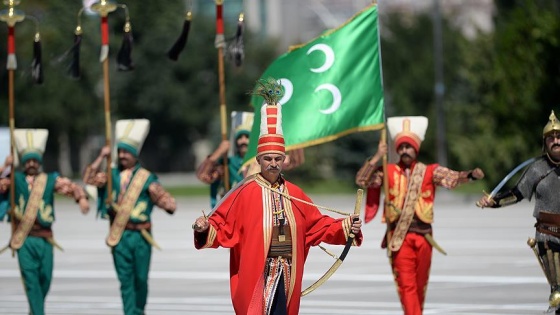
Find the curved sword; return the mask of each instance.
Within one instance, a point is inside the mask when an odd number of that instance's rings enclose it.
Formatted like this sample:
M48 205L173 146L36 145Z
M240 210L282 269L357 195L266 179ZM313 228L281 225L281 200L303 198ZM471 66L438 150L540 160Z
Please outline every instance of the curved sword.
M493 199L496 195L511 178L512 177L518 172L525 167L533 162L539 158L537 157L533 157L523 162L516 167L502 179L498 185L493 189L489 195L487 195L488 200L489 200ZM479 207L481 207L480 203L477 200L476 205Z
M350 232L344 248L341 254L337 260L333 264L325 274L309 287L302 291L301 295L304 296L310 293L319 287L323 284L333 275L343 262L348 253L353 242L355 237L354 233ZM363 190L358 188L354 212L355 215L360 215L361 204L363 197Z
M522 169L529 164L535 161L538 157L534 157L527 160L520 164L516 167L508 174L502 180L492 191L489 196L490 199L494 197L503 187L518 171Z

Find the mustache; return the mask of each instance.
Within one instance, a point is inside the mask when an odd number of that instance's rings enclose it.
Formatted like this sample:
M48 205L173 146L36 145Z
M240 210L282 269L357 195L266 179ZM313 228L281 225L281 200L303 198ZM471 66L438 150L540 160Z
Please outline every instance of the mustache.
M405 157L412 158L409 154L405 153L404 153L403 154L402 153L400 157L402 158Z
M560 147L560 144L556 143L552 145L551 148Z
M278 166L273 166L269 165L266 169L267 170L279 170L279 166L277 165Z

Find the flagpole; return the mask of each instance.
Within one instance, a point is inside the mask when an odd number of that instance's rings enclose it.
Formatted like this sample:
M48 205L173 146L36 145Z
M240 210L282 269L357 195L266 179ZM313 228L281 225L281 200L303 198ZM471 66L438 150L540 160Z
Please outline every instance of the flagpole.
M216 31L215 46L218 50L218 61L219 83L220 116L221 137L222 141L227 140L227 110L226 106L225 83L224 56L225 41L224 34L223 11L223 4L224 0L215 0L216 8ZM224 173L224 185L226 192L230 189L227 151L223 159Z
M387 172L388 156L387 151L383 156L382 164L383 174L383 181L384 203L384 213L389 205L389 184L388 180L389 176ZM387 136L386 123L381 131L381 137L380 142L386 144L387 144ZM388 245L390 240L389 234L389 230L387 230L386 239ZM387 217L386 218L387 228L389 225L389 221Z

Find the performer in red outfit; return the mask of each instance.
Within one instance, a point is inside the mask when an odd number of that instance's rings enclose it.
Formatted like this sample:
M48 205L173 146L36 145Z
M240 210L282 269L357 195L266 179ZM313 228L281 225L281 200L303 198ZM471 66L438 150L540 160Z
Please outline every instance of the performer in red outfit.
M384 178L387 182L388 200L385 204L383 221L387 223L388 231L381 247L388 248L392 269L402 306L405 315L418 315L422 314L429 276L433 247L445 253L435 242L432 237L433 207L436 185L451 189L458 185L469 181L483 178L484 174L479 168L469 171L455 171L436 164L425 165L416 159L428 125L427 117L393 117L388 119L387 125L400 161L396 164L387 164L385 172L389 175ZM366 205L366 223L375 217L379 204L381 187L384 175L382 169L376 166L377 162L387 152L386 144L380 142L378 152L374 157L367 160L357 174L356 181L358 185L368 189Z
M209 217L199 217L194 224L194 241L196 249L221 247L230 248L230 285L232 301L236 314L284 314L295 315L299 312L304 264L310 248L323 242L331 244L344 244L351 233L356 234L354 245L360 245L362 240L360 219L355 215L342 219L336 219L322 214L300 188L284 179L281 174L285 153L281 124L281 108L276 99L265 99L267 104L261 109L261 132L256 157L261 169L260 173L248 177L223 198Z

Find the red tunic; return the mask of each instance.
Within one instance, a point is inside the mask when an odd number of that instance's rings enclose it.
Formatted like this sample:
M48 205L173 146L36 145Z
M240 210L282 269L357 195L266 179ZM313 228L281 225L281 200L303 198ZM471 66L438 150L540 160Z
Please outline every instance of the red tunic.
M232 301L236 314L257 314L262 312L263 306L264 279L263 274L272 236L272 214L270 210L271 194L268 188L270 184L259 175L257 175L225 197L209 218L210 228L203 233L195 232L195 245L196 249L221 247L230 248L230 286ZM345 243L351 227L350 218L336 219L324 215L315 207L296 200L283 197L286 214L292 238L292 266L289 287L287 298L288 314L296 315L299 311L304 264L310 248L322 242L341 245ZM284 193L310 203L311 201L300 188L284 180ZM354 241L354 245L361 246L362 238L361 232Z

